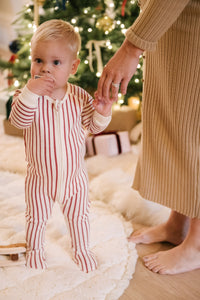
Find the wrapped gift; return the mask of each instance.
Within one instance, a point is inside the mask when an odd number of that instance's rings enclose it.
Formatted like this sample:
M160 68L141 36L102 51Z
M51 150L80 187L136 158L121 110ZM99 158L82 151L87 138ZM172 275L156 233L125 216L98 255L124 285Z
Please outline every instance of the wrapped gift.
M124 106L114 105L112 111L112 118L110 123L104 131L104 132L108 132L115 131L113 132L124 131L128 131L130 134L130 132L132 129L137 123L138 122L137 117L137 111L132 108L128 106Z
M11 124L9 120L5 119L4 119L3 123L4 127L4 130L5 134L10 135L23 137L23 130L21 129L19 129L15 127Z
M86 147L87 155L91 156L99 154L109 156L114 156L119 154L122 153L130 152L131 148L128 131L120 131L118 132L112 132L105 134L101 134L87 137L86 140Z

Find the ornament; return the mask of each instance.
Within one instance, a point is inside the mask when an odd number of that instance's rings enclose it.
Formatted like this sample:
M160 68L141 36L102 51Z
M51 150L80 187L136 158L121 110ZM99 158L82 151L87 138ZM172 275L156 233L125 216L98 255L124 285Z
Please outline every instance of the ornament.
M141 121L142 105L140 100L139 97L135 97L133 96L129 98L128 99L128 106L132 108L136 113L136 117L137 121Z
M140 99L137 97L131 97L129 98L128 99L128 106L132 107L134 110L139 110L140 106Z
M121 14L124 18L125 14L125 8L127 0L123 0L121 12Z
M34 0L34 23L36 27L39 25L39 8L42 4L43 6L43 4L45 0Z
M115 8L115 4L114 4L113 0L104 0L106 5L105 15L106 15L112 19L114 20L116 16Z
M41 4L42 6L45 1L46 0L37 0L37 4L40 6Z
M17 40L12 40L14 41L10 42L9 47L10 51L15 54L20 50L20 42Z
M114 28L115 27L114 24L113 19L112 19L106 15L102 17L97 20L96 24L96 28L105 32L111 32Z
M89 65L91 72L94 72L94 69L92 64L93 62L93 56L92 52L93 46L94 44L95 51L97 62L97 74L101 74L103 70L103 64L102 62L101 51L100 47L105 47L106 45L106 41L102 40L103 41L94 40L90 40L86 45L86 47L89 51L88 62L89 60Z
M62 10L65 10L66 8L66 0L62 0L62 4L58 3L61 1L56 0L56 6L59 8L63 7L62 8Z
M17 58L17 55L16 54L19 50L19 44L18 40L16 40L12 41L9 45L9 48L12 53L13 53L10 58L9 61L10 63L14 64ZM8 85L9 87L13 85L13 75L12 70L8 70L8 74L7 77L8 81Z

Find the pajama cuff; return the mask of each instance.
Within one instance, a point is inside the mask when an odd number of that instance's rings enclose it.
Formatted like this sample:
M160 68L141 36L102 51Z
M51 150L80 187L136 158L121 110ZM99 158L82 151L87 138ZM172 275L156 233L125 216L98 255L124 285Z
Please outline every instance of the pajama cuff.
M93 115L93 119L95 123L99 126L106 126L110 123L111 119L111 115L106 117L107 116L104 116L100 114L95 110Z
M39 95L36 94L30 91L27 87L28 86L25 86L22 91L22 92L19 96L20 101L29 107L34 108L36 108L38 104L38 101Z

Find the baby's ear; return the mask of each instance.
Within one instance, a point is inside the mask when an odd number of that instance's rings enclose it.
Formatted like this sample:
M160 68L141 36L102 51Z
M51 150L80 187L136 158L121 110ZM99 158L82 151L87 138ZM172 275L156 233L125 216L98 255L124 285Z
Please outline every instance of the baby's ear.
M72 65L71 74L73 74L73 76L76 72L78 68L80 62L80 58L79 60L78 58L74 60Z

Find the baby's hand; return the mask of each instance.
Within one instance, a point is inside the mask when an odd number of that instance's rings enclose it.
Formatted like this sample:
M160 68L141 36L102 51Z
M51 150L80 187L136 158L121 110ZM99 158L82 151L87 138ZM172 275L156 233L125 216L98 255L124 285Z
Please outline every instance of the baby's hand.
M27 86L28 89L32 92L38 95L42 96L47 95L47 96L51 96L52 93L55 85L54 82L54 78L51 76L47 75L41 76L42 77L36 75L34 79L32 78L28 81Z
M94 94L95 99L93 101L93 105L96 111L99 113L104 116L110 116L111 114L111 110L113 102L109 99L100 99L99 100L98 95L96 91Z

